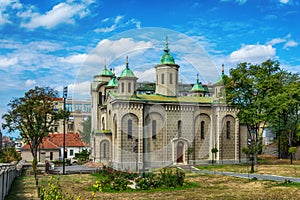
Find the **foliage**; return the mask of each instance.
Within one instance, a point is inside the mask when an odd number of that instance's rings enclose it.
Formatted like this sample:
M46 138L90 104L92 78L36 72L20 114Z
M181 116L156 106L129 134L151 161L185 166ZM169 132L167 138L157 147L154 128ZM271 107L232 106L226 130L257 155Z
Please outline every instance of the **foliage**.
M81 163L87 161L88 161L90 153L89 153L87 149L82 150L80 153L75 153L75 157L73 158L77 159L77 162Z
M146 173L144 177L140 176L136 173L124 172L114 170L106 166L102 166L104 167L95 175L99 178L94 185L94 189L101 187L101 191L122 191L130 189L128 186L132 180L136 183L136 189L146 190L160 188L171 188L182 187L184 183L185 173L177 169L175 171L171 169L165 168L161 170L158 174L150 173Z
M218 149L216 148L212 148L211 151L213 153L217 153L218 151Z
M20 153L16 151L16 149L12 146L8 146L10 147L6 147L2 149L0 149L0 163L9 163L15 161L20 161L22 159Z
M268 60L260 64L241 63L235 68L230 70L230 77L224 76L225 87L226 91L226 99L228 104L234 106L239 110L238 115L240 122L246 125L248 130L248 138L252 138L254 146L259 146L261 142L261 138L259 136L259 129L260 127L264 128L266 124L273 118L277 108L278 102L277 96L281 91L282 83L284 79L285 72L281 70L277 61ZM254 152L254 157L257 161L257 152ZM258 150L258 148L252 148L252 150Z
M74 196L70 194L66 193L66 194L63 193L61 185L59 183L59 179L54 176L51 176L49 181L48 183L48 187L41 186L40 189L40 199L43 200L73 200L74 198ZM82 199L81 198L80 195L77 199L78 200Z
M82 132L81 130L79 130L79 134L81 135L81 140L86 143L90 143L91 126L91 116L88 116L87 120L86 120L82 122L81 123L81 124L83 128Z
M37 167L37 153L39 145L43 142L43 138L49 134L52 130L52 126L54 122L62 118L64 114L62 111L56 111L54 100L58 97L58 92L48 87L35 87L34 89L30 89L29 91L25 93L24 97L16 98L10 101L8 105L10 108L7 113L2 116L5 121L2 128L7 128L9 132L19 131L22 138L30 147L33 158L33 165L32 165L36 181L36 185L38 185L38 181L36 173Z

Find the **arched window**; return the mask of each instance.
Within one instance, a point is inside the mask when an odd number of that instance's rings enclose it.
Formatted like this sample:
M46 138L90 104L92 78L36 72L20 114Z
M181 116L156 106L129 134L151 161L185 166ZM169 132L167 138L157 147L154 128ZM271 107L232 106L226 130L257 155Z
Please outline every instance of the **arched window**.
M172 84L173 80L172 82L173 76L172 78L172 73L170 73L170 84Z
M128 139L132 139L132 121L130 118L128 121Z
M230 133L231 135L230 130L230 121L227 121L226 124L226 138L229 139L230 139Z
M103 116L102 119L102 130L105 130L105 121Z
M156 120L153 120L152 123L152 139L156 139Z
M200 138L203 139L204 139L205 133L204 131L205 123L204 121L201 121L200 132Z
M164 84L164 73L162 73L161 76L161 84Z
M132 92L131 91L131 82L129 82L128 85L128 93Z
M121 85L121 92L124 93L124 82L122 82Z
M115 119L114 122L114 127L115 135L115 139L117 139L117 123Z
M106 152L107 154L106 149L106 143L104 143L103 146L103 158L107 158Z
M102 142L101 140L100 147L100 159L105 159L109 158L109 145L110 147L109 142L108 140L103 140Z
M182 135L182 123L180 119L178 122L178 137L181 137Z

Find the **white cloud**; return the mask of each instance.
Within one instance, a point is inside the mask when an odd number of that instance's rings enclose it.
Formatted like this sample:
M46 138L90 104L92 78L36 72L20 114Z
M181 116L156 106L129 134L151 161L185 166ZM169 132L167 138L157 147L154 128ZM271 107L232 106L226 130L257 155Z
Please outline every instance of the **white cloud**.
M12 58L0 58L0 67L6 68L7 67L12 66L18 63L18 58L16 57Z
M77 55L73 55L63 58L58 59L62 62L64 62L72 64L83 64L87 58L87 54L75 54Z
M121 28L131 26L133 25L134 27L139 29L141 28L141 24L140 21L136 20L137 19L133 19L126 21L125 22L124 16L119 15L114 18L106 18L102 20L101 21L101 25L104 26L105 26L106 23L112 22L113 24L109 26L98 28L94 30L94 32L99 33L106 33L114 31L119 28Z
M288 0L278 0L280 1L280 3L286 4L290 1Z
M231 53L229 57L232 62L240 61L243 62L248 62L260 60L265 60L272 57L276 55L276 49L274 48L270 45L264 45L257 44L253 45L242 45L242 47L238 50Z
M293 40L290 40L286 42L283 48L285 49L289 49L289 47L294 47L298 46L298 43L297 42Z
M68 89L70 92L70 97L71 95L73 99L82 99L84 95L85 97L89 95L90 95L90 91L91 83L90 81L83 81L85 82L80 82L68 85Z
M28 79L28 81L27 79L25 83L26 87L30 87L36 85L37 82L34 80Z
M278 44L286 42L286 39L279 38L275 38L270 41L266 43L269 45L273 45L271 46Z
M43 27L47 29L50 29L55 27L60 24L71 24L75 23L75 19L78 18L82 18L89 14L89 9L87 8L89 4L90 3L84 4L85 3L80 4L76 4L60 3L56 5L51 9L52 10L46 12L45 14L41 14L37 12L32 12L33 8L22 13L19 13L19 17L20 16L24 18L24 20L21 24L21 26L30 29L34 29L39 27Z

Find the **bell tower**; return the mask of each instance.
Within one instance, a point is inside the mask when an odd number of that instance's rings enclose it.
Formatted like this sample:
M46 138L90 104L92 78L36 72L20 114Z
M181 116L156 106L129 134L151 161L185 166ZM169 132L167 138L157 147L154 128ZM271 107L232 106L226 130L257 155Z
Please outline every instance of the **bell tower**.
M161 63L155 66L156 72L156 89L155 93L160 95L173 97L178 95L178 70L180 66L176 64L175 63L174 59L170 53L169 54L170 50L168 46L168 37L166 37L166 46L164 50L165 54L161 57L160 62Z

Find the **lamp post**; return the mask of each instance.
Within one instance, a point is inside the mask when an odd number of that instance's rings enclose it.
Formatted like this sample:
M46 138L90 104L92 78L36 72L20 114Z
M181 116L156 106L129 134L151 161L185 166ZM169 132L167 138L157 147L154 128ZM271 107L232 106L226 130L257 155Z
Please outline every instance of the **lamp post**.
M133 147L133 151L136 155L136 172L138 172L138 139L136 139Z
M66 152L65 145L65 136L66 116L65 112L66 110L66 103L68 88L66 85L63 89L63 114L64 112L63 116L64 114L63 121L63 175L65 175L65 162L66 154L65 150Z

